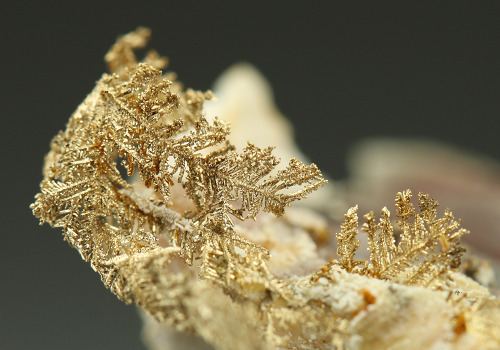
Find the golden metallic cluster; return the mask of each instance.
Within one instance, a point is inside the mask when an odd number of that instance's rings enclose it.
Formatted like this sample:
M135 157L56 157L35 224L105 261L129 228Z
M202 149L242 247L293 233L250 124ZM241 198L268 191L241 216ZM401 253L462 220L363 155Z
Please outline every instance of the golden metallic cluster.
M390 219L390 211L383 207L378 224L372 211L364 216L365 222L361 229L367 236L370 255L369 261L354 261L354 256L358 249L360 242L356 237L358 233L358 226L357 207L351 208L345 216L345 222L341 227L341 233L337 234L338 245L337 252L341 259L331 262L339 265L347 271L376 278L396 281L401 284L426 286L436 279L442 278L459 267L465 248L460 245L460 238L469 231L459 227L460 223L456 221L450 211L446 210L442 218L437 218L437 209L438 203L425 194L419 193L419 213L411 202L412 195L410 189L397 194L395 202L397 209L398 224L400 232L397 236L400 241L396 245L394 229Z
M229 142L230 127L220 119L209 120L202 113L203 102L212 97L211 93L183 89L171 73L163 73L167 60L152 51L139 63L133 49L144 47L150 34L149 30L140 28L121 37L105 57L111 74L104 74L94 89L72 115L65 130L55 136L46 159L41 190L31 207L35 216L54 227L61 227L65 238L100 275L106 287L127 303L134 302L158 320L174 327L179 331L195 333L220 349L323 348L341 348L353 340L356 324L352 322L355 317L377 302L377 292L368 288L342 287L343 298L355 300L344 305L341 298L329 292L349 279L370 277L374 288L382 288L379 280L388 280L398 285L437 286L446 290L450 275L458 267L463 249L458 242L464 232L448 210L442 218L437 218L435 201L421 194L418 214L411 203L409 191L399 193L396 200L400 234L395 234L386 208L378 224L372 213L367 214L361 230L367 234L370 256L369 261L357 261L354 257L359 247L357 208L350 209L338 237L338 259L326 264L315 274L278 279L268 268L269 250L236 233L234 220L258 219L258 213L267 212L280 216L292 202L304 198L326 182L315 165L306 165L293 158L283 170L276 170L279 161L272 153L272 147L262 149L250 143L239 153ZM457 313L450 316L450 321L461 318Z
M285 207L321 186L325 181L315 164L307 166L294 159L274 176L269 175L280 162L272 155L272 147L261 149L250 143L241 153L236 152L227 139L229 128L223 121L216 119L210 124L201 114L202 101L212 94L191 91L175 93L171 89L172 84L159 69L150 64L137 62L132 50L144 46L149 32L143 28L119 39L106 56L111 70L117 72L111 75L104 74L93 91L72 116L65 131L58 134L52 141L40 193L32 207L37 217L55 227L62 227L66 238L101 275L106 284L121 298L129 302L136 300L128 289L126 281L115 266L115 261L122 261L140 253L155 251L162 248L157 242L160 232L167 232L170 239L167 246L180 248L179 254L191 265L194 258L202 259L201 273L218 281L222 278L233 278L234 247L239 247L251 255L266 255L266 251L234 233L231 216L243 220L254 217L262 210L281 216ZM132 187L120 173L117 161L126 169L128 177L137 172L145 188L151 188L156 196L149 205L163 206L164 212L160 217L141 209L129 194ZM173 185L181 186L192 204L192 210L176 211L171 203L171 189ZM155 56L157 63L165 63L155 54L149 53L145 61ZM218 266L222 260L227 260L224 272ZM291 193L282 192L296 186L301 188Z

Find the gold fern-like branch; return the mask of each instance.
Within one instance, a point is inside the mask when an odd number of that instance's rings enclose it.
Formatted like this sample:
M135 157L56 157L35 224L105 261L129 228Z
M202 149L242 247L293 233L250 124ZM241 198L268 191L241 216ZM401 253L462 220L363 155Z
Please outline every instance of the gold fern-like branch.
M303 198L326 182L315 165L306 166L293 158L287 168L269 176L279 162L271 153L273 148L260 149L251 143L239 154L228 141L229 127L222 120L206 121L201 112L203 101L212 95L191 90L177 92L171 89L177 84L171 81L158 69L166 61L150 53L144 62L138 62L133 53L134 49L145 45L150 32L142 27L135 32L121 37L106 56L112 75L104 74L93 91L72 115L65 131L60 133L52 140L40 192L32 206L34 214L42 221L63 229L65 237L101 275L105 283L120 297L128 301L132 298L126 286L126 277L115 279L118 267L115 263L140 252L155 251L158 247L159 232L168 233L170 246L180 247L179 253L189 264L197 257L203 258L202 275L210 276L230 289L229 279L239 258L232 247L243 249L247 256L257 260L255 273L264 280L269 277L259 267L268 254L266 250L238 236L233 230L231 216L239 219L254 218L261 209L280 216L291 202ZM145 187L151 188L162 201L161 210L145 210L157 205L148 200L138 200L131 186L119 172L118 161L124 166L129 177L137 172ZM170 204L171 189L176 183L184 188L187 198L193 202L194 212L175 212L175 203ZM224 273L214 275L209 271L216 259L228 262ZM294 187L299 189L292 193L282 192Z
M369 261L355 261L354 256L359 246L359 242L356 238L358 227L357 207L351 208L347 213L345 222L341 228L341 233L337 235L339 260L334 262L349 271L381 279L388 279L409 285L426 285L451 271L455 270L459 267L461 256L465 250L460 244L460 238L469 231L459 227L460 223L456 221L450 211L446 210L442 218L437 218L437 202L429 198L427 194L419 193L419 209L418 213L411 202L411 190L398 193L395 200L397 209L396 215L399 219L397 223L401 231L397 245L393 227L390 221L390 211L386 208L382 208L381 217L377 223L373 211L364 216L365 221L361 229L367 236L370 255ZM363 264L365 267L356 267Z

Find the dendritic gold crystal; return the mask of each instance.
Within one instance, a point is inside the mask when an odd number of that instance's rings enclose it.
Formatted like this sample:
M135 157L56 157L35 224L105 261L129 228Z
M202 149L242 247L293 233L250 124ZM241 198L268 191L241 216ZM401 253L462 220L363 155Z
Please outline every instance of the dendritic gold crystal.
M46 158L41 189L32 208L35 216L55 227L61 227L65 238L100 275L106 287L127 303L134 302L158 321L180 332L197 334L214 347L222 349L332 349L423 348L442 345L447 349L492 348L499 344L499 332L492 320L500 320L498 301L484 288L457 272L464 249L459 238L467 232L447 209L441 219L437 214L437 202L420 193L418 211L412 203L410 190L398 193L396 199L397 226L391 222L389 210L385 207L378 222L373 212L364 216L365 222L361 229L368 239L369 260L355 260L359 248L357 206L349 210L337 238L338 259L324 260L319 248L329 244L327 239L320 239L319 229L307 227L306 221L272 218L267 212L282 218L286 207L327 183L317 167L292 159L285 168L278 170L279 161L272 153L273 147L261 148L249 142L241 152L229 142L230 127L217 117L211 121L202 114L203 104L213 93L184 89L172 73L163 73L167 60L151 50L140 63L132 50L146 46L150 31L141 28L120 38L105 57L111 74L104 74L93 90L70 118L66 129L54 138ZM429 316L433 318L428 335L415 340L411 330L401 327L426 327ZM280 238L291 233L308 243L299 247ZM280 244L289 256L280 261L269 252ZM310 267L299 259L307 245ZM304 218L317 214L298 211ZM433 312L436 307L442 310L436 318ZM319 270L310 270L315 262Z
M419 210L418 214L411 201L411 191L407 190L397 194L396 201L398 224L401 232L398 236L400 242L395 245L394 229L390 220L390 211L383 207L378 224L372 211L364 216L365 221L361 230L367 234L370 256L369 261L355 261L354 256L359 246L359 242L356 238L358 227L357 207L351 208L345 216L346 220L337 236L338 242L337 253L341 258L333 263L338 264L347 271L376 278L392 280L405 285L421 285L426 286L433 281L457 269L460 265L462 253L466 251L460 244L460 238L469 231L459 227L459 222L455 220L451 212L446 210L443 218L437 218L437 209L438 203L425 194L419 193Z

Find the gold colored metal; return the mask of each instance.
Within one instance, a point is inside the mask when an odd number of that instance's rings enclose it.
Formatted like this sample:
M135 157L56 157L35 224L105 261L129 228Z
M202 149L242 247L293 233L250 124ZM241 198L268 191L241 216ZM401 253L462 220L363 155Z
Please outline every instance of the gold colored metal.
M373 212L364 216L365 222L361 230L367 234L370 256L368 262L353 259L359 247L357 207L350 209L337 239L339 259L326 264L316 273L305 276L275 277L268 268L269 250L236 233L234 220L257 219L262 211L281 216L285 208L326 183L317 167L291 159L286 169L274 171L279 162L272 154L272 147L262 149L251 143L241 152L237 152L227 139L231 129L221 120L208 121L202 114L203 101L212 97L211 92L181 91L179 82L167 80L174 75L161 72L168 61L152 51L139 63L132 50L146 46L150 30L140 28L118 40L105 57L111 74L104 74L94 89L72 115L65 130L55 136L46 159L41 190L31 208L40 221L62 229L65 238L100 275L106 287L127 303L134 302L158 320L180 331L196 333L219 349L306 349L351 347L373 337L373 345L381 341L370 327L360 328L374 314L385 312L380 304L384 299L398 303L397 296L409 293L407 285L425 287L417 290L449 309L444 317L457 337L469 334L468 321L480 341L494 326L488 320L499 316L492 310L488 319L479 316L473 300L467 297L455 302L446 297L455 290L453 273L458 268L463 250L458 241L466 232L447 210L443 218L437 218L436 202L420 193L418 213L411 203L411 191L398 193L396 200L398 222L402 232L397 245L388 209L382 209L382 218L376 222ZM408 310L420 300L408 294L405 300ZM120 173L120 164L124 167L129 178Z

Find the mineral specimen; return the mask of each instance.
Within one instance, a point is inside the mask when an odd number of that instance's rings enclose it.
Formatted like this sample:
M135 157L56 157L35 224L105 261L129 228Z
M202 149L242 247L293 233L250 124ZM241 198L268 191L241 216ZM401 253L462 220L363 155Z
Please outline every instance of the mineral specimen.
M230 141L230 127L220 119L205 117L202 112L203 103L213 97L212 93L183 89L171 73L162 73L167 60L150 51L142 62L137 61L133 50L145 46L150 31L140 28L119 38L106 57L111 74L104 74L94 89L72 115L65 130L55 136L45 162L44 179L32 209L41 222L62 228L65 238L100 275L106 287L127 303L134 302L148 314L149 344L156 350L174 340L203 348L234 349L492 349L500 347L500 302L485 288L457 271L464 251L459 240L466 232L448 209L441 218L437 211L437 202L424 194L418 195L418 208L413 204L411 190L401 191L396 196L395 224L387 207L382 209L379 220L373 212L366 214L361 229L356 207L349 209L337 235L336 258L332 220L310 206L293 208L290 214L284 209L327 183L318 168L293 158L280 170L272 147L261 148L249 141L240 151ZM361 235L366 235L369 256L358 257Z

